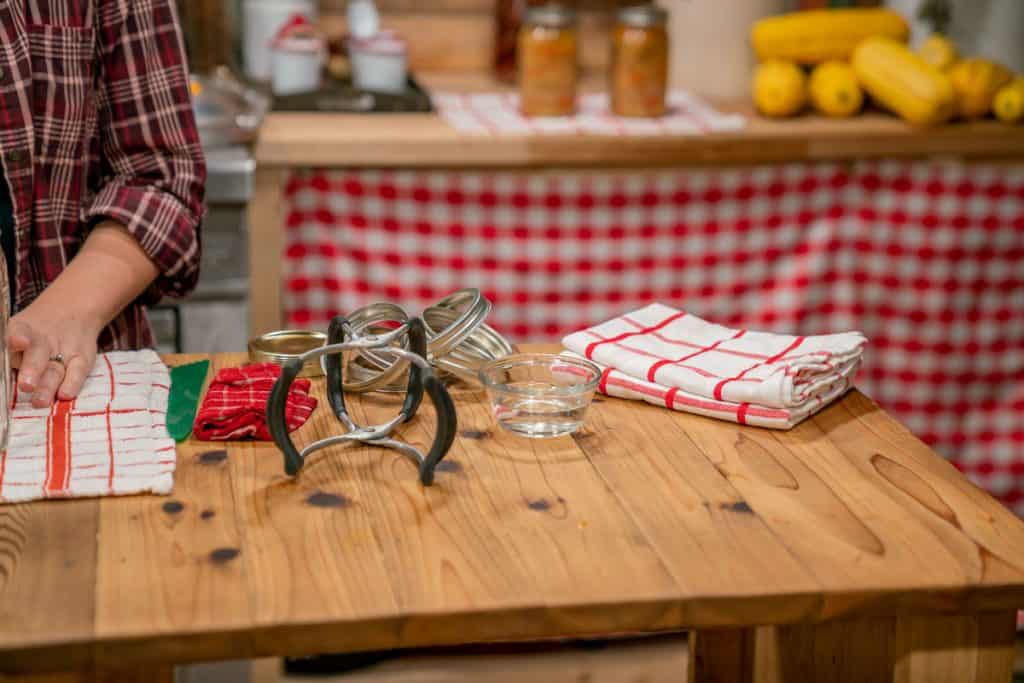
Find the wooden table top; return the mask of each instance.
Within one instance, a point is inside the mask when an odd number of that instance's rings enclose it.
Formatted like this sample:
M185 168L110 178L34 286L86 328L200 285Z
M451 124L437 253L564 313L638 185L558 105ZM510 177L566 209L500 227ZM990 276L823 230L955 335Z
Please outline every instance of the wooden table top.
M0 673L412 646L701 627L812 622L841 616L963 613L1024 605L1024 524L856 391L789 433L744 427L616 399L598 398L581 433L551 441L527 441L497 430L479 393L465 388L455 393L461 431L432 489L419 486L414 466L392 451L361 447L320 452L293 481L283 475L281 456L271 444L182 444L173 496L50 502L0 507ZM391 417L395 399L372 395L350 403L354 417L369 424ZM338 431L325 403L295 439L303 443ZM432 418L428 406L401 434L422 446L429 441ZM215 368L245 360L237 355L215 357Z
M695 136L475 136L460 134L435 114L352 115L325 113L271 113L263 122L255 152L257 162L264 166L407 167L493 167L638 166L765 163L876 158L951 156L978 159L1024 158L1024 126L1007 126L995 121L958 123L930 128L915 128L890 115L871 113L845 120L809 115L787 120L770 120L755 115L748 102L719 104L722 110L748 115L748 125L743 131ZM417 74L429 90L455 92L498 91L506 88L484 74ZM598 82L587 82L585 91L602 87Z

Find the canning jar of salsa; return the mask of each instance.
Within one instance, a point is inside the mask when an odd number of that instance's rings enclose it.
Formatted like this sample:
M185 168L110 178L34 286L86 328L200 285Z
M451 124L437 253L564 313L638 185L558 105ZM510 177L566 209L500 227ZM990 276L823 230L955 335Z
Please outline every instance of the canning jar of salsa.
M662 8L652 5L625 7L619 11L617 23L614 33L611 84L612 95L611 99L613 112L617 115L625 117L657 117L666 113L666 96L668 75L669 41L666 28L667 12Z
M528 8L519 36L519 48L518 52L520 91L522 112L528 116L567 116L575 113L578 72L577 54L578 42L575 11L559 4Z

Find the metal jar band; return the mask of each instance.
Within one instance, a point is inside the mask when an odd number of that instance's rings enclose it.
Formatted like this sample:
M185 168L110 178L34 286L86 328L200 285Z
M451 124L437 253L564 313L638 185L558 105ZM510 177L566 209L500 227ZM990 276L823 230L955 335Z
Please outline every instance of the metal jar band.
M464 289L450 295L424 310L422 317L427 333L429 362L440 370L466 380L476 381L476 370L486 362L510 355L513 351L511 344L501 335L485 323L492 304L476 289ZM401 378L409 365L407 360L379 350L366 349L350 361L344 390L353 392L384 391L405 391L405 385ZM349 324L356 335L384 333L407 322L411 318L401 307L390 303L378 303L359 309L348 316Z

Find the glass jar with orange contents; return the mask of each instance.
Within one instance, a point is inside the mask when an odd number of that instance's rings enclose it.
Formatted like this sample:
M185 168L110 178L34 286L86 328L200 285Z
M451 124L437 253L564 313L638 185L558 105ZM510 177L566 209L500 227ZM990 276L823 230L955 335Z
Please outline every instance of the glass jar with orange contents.
M624 7L618 14L618 19L614 34L611 82L613 113L625 117L656 117L666 113L666 96L668 76L669 46L668 34L666 29L667 11L654 5Z
M528 8L519 36L519 80L522 112L528 116L567 116L575 113L578 72L577 50L578 42L575 11L559 4Z

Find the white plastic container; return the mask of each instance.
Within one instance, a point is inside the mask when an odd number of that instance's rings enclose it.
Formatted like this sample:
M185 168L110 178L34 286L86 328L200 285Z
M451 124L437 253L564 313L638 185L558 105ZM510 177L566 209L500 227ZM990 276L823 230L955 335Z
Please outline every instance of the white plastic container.
M758 19L787 10L786 0L662 0L658 3L669 11L669 27L671 47L670 66L670 82L673 88L679 88L710 99L732 100L749 98L750 80L756 61L749 40L751 26Z
M295 14L302 14L313 22L318 18L318 0L243 0L243 56L246 75L253 80L268 81L272 79L272 41L282 26Z
M354 39L349 43L349 48L354 84L359 88L371 91L389 93L401 92L406 88L408 67L407 62L407 50L405 42L392 31L382 31L372 38L361 40Z
M347 0L347 19L349 32L354 38L362 40L371 38L380 31L380 20L379 13L374 0Z
M275 95L289 95L316 91L320 88L326 50L322 40L308 37L293 37L280 39L274 43L272 51L272 90Z

